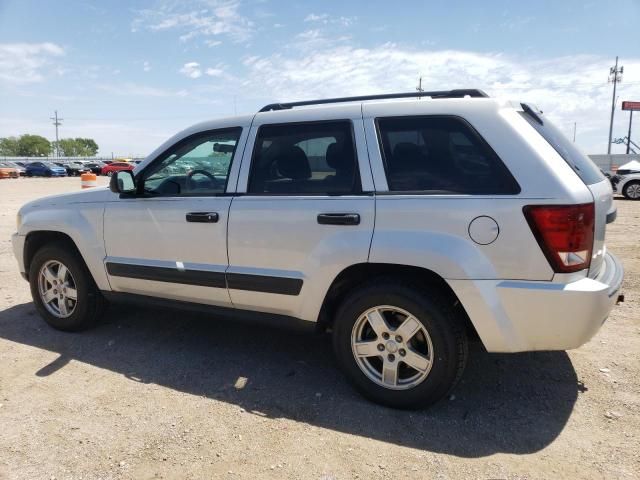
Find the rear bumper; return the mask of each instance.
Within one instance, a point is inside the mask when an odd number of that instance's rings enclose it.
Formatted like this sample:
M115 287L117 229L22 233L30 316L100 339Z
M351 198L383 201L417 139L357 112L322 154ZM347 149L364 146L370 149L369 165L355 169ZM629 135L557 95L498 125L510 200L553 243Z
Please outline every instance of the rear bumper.
M565 350L579 347L591 339L603 324L616 301L623 281L623 267L617 258L606 252L600 273L595 279L585 278L569 283L488 280L472 281L449 281L450 285L459 297L487 350L493 352L510 352L544 350Z

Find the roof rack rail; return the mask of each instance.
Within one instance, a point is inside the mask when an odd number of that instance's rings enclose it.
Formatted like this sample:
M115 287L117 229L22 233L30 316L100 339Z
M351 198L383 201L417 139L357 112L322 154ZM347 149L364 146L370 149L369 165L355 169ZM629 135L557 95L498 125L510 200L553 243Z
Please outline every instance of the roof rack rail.
M449 98L462 98L466 96L473 97L489 97L484 91L477 89L453 89L455 90L437 91L429 91L385 94L345 97L281 103L277 103L269 104L260 109L259 112L263 112L290 109L294 107L338 103L353 102L371 100L430 97L434 99Z

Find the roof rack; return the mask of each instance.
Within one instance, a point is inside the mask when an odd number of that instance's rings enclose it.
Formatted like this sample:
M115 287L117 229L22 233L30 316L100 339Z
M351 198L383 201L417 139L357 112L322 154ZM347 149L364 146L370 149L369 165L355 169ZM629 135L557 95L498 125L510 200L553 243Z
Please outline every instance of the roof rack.
M260 109L259 112L263 112L290 109L294 107L325 104L387 99L430 97L434 99L449 98L462 98L466 96L473 97L489 97L484 91L477 89L455 89L444 91L430 91L384 94L346 97L312 100L294 102L269 104Z

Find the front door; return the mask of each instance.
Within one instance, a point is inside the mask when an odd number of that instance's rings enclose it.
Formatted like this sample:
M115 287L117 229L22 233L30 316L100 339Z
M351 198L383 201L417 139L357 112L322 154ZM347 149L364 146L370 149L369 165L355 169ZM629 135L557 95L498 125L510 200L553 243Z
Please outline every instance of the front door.
M230 305L225 278L225 271L228 265L226 238L227 220L231 198L225 195L227 184L232 184L230 173L236 152L241 152L246 138L241 127L201 132L182 139L146 167L136 176L138 192L135 196L116 196L106 205L104 218L105 264L111 287L114 291L224 306Z
M374 213L374 196L366 152L359 106L354 106L345 117L313 122L280 123L285 113L278 111L278 124L269 123L271 114L259 114L255 117L250 138L255 140L253 150L245 153L242 164L238 192L231 206L228 236L229 264L227 279L231 299L236 307L287 315L314 321L326 292L334 278L349 265L366 262L373 231ZM291 111L292 116L305 114Z

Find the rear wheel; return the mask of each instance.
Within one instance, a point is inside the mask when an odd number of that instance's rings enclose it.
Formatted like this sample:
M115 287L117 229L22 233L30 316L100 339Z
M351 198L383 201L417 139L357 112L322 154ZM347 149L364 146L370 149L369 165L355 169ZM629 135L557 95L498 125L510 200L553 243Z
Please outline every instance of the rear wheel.
M465 332L444 294L439 289L426 286L419 290L412 286L399 284L393 281L379 281L357 290L344 301L338 312L334 327L334 349L341 367L355 388L372 401L396 408L416 408L425 407L438 401L452 389L462 375L467 358L467 342Z
M77 331L89 328L95 324L104 311L105 301L93 280L90 273L81 258L66 245L54 244L42 248L36 252L31 262L29 270L29 277L32 296L36 308L41 316L48 324L57 329L67 331Z
M626 184L622 192L625 198L635 200L640 200L640 181L631 181Z

